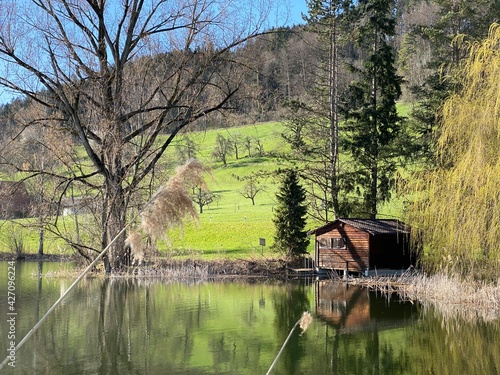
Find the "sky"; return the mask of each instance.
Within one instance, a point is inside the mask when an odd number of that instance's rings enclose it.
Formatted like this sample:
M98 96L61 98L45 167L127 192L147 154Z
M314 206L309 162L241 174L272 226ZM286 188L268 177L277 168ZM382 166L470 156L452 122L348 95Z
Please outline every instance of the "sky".
M301 15L302 13L307 14L308 9L307 8L306 0L289 0L291 4L291 13L292 25L303 24L304 22Z
M306 0L276 0L281 2L284 6L290 9L290 13L289 16L290 20L289 24L290 26L294 25L303 24L302 13L307 14L307 7ZM14 99L16 95L11 92L7 91L2 87L0 85L0 105L8 103Z

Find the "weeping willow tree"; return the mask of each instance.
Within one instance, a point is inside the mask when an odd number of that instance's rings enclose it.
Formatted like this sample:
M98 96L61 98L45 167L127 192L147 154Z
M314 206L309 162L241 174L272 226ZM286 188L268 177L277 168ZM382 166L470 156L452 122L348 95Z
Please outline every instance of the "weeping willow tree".
M437 156L439 168L421 175L412 187L413 193L416 199L408 209L408 222L420 230L420 239L424 245L424 251L421 258L423 266L430 270L465 276L491 275L490 271L499 269L500 262L500 45L500 24L492 24L487 40L470 45L470 54L458 70L455 78L462 89L446 101L442 110L442 134L437 143Z

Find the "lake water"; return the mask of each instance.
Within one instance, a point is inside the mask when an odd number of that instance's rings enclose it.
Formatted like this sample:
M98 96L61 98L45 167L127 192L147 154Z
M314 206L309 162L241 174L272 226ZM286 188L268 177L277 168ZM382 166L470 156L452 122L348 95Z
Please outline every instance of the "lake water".
M445 319L431 309L381 296L360 287L325 281L302 280L289 282L264 280L251 282L237 281L221 281L184 283L154 280L108 279L84 279L15 355L15 369L5 365L2 374L212 374L265 374L292 328L305 310L313 315L313 321L304 334L297 326L271 374L475 374L500 374L500 323L466 322L459 319ZM74 280L51 277L51 272L62 266L57 263L17 263L15 281L15 335L18 343ZM0 262L0 352L3 358L7 357L11 330L8 298L7 262ZM40 272L49 275L41 278L36 275Z

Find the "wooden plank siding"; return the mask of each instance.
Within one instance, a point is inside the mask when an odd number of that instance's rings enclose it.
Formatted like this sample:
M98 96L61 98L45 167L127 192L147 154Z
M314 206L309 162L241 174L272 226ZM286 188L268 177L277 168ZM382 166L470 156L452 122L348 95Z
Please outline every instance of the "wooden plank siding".
M351 272L362 272L369 266L369 234L351 226L343 225L339 225L332 228L325 233L317 235L316 239L317 253L318 255L317 264L320 268L340 270L347 270ZM342 249L327 247L321 247L320 243L326 239L328 243L330 238L344 238L346 242L346 247Z

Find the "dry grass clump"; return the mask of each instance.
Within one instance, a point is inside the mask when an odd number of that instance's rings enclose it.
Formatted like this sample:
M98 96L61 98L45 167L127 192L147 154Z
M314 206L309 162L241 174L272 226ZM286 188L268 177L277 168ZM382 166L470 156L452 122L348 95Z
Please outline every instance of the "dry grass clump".
M417 273L411 273L397 277L368 279L359 283L386 294L397 293L403 300L419 302L426 311L432 307L445 318L461 318L471 322L480 319L484 321L492 321L500 318L500 280L496 283L490 283L471 280L464 280L460 278L441 274L437 274L429 276Z
M188 189L193 186L200 186L205 187L203 176L206 171L202 164L196 160L191 160L177 169L175 175L169 180L167 184L156 193L148 206L141 215L141 229L154 241L163 236L166 236L169 229L182 225L185 217L197 218L197 211L189 195Z
M141 235L135 231L131 231L124 244L129 247L131 251L131 255L133 259L133 265L140 265L144 263L145 255L145 249L143 245Z
M459 317L469 320L481 319L485 321L497 320L500 316L500 286L484 282L468 281L463 281L458 278L442 275L434 275L432 276L415 276L411 283L406 282L399 288L399 294L405 299L414 301L418 301L424 306L431 305L445 317Z
M194 280L192 279L201 280L208 280L211 276L208 265L195 263L190 261L188 261L182 264L173 264L169 266L165 266L160 268L154 267L138 267L133 272L133 277L158 278L168 280Z

